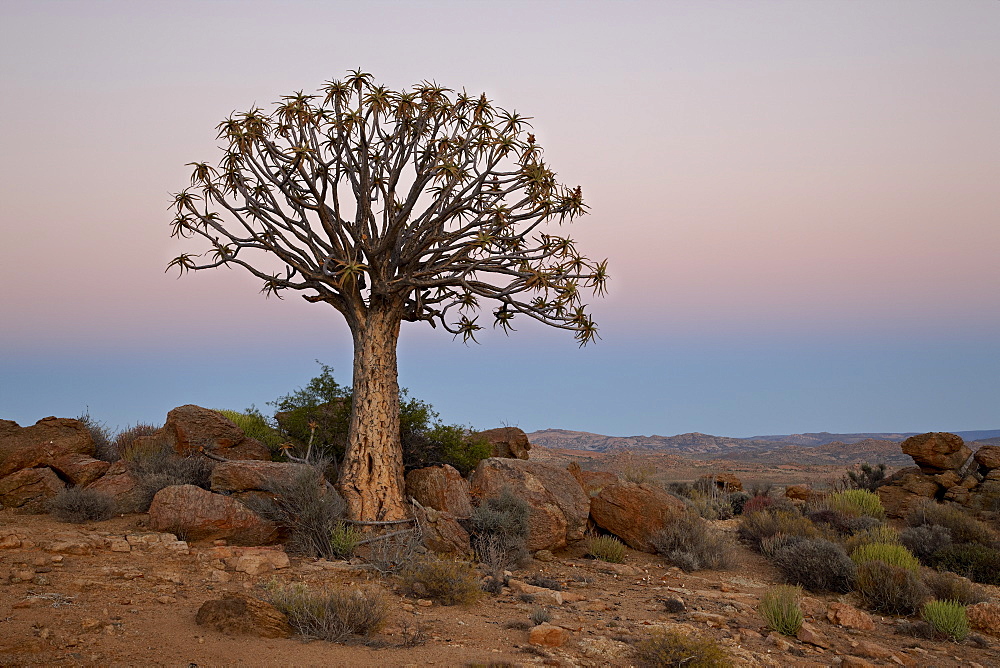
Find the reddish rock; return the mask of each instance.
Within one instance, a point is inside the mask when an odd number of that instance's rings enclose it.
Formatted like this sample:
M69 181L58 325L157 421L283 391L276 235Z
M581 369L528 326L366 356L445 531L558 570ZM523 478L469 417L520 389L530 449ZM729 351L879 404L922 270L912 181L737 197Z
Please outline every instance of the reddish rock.
M524 431L515 427L503 427L480 432L474 435L488 439L492 449L491 457L508 458L513 458L525 460L529 459L529 452L532 447Z
M926 499L935 497L942 489L933 476L922 474L918 467L910 467L897 471L875 490L890 517L905 517L909 512Z
M40 420L31 427L21 428L14 422L5 420L0 428L0 478L23 469L49 465L56 459L69 454L79 454L91 456L95 453L95 445L89 432L79 420L51 417L47 417Z
M858 640L858 645L852 650L862 657L883 660L891 660L897 655L892 649L880 644L865 640Z
M266 446L255 439L247 437L236 446L223 450L216 451L218 454L230 460L250 460L271 461L271 452Z
M796 634L796 637L799 641L823 648L829 648L830 644L813 626L807 623L803 623Z
M708 474L700 476L700 479L713 481L718 489L726 493L738 491L742 491L743 487L742 482L736 475L729 473L719 473L717 474Z
M875 629L875 625L870 615L846 603L835 602L830 604L827 610L827 618L832 623L846 628L867 631L871 631Z
M546 623L531 628L529 634L529 642L533 645L549 647L562 647L570 638L570 632L564 628Z
M498 496L506 488L527 502L531 508L529 520L530 531L527 548L532 551L544 549L552 550L563 547L569 542L583 539L589 511L590 500L578 482L567 470L550 465L516 459L490 458L480 462L471 478L471 494L479 499Z
M412 470L405 477L405 492L407 496L416 499L422 506L450 513L455 516L466 518L470 516L472 511L469 489L469 484L453 466L441 465Z
M34 513L43 513L47 511L46 502L65 489L65 485L51 469L45 467L24 469L0 479L0 504L9 508L20 508L23 512Z
M164 488L156 494L149 510L150 527L154 530L173 533L184 540L200 540L225 539L233 544L260 545L274 541L279 535L278 529L274 524L263 519L236 499L207 491L193 485L178 485Z
M285 615L270 604L256 598L240 593L227 592L222 599L206 601L199 609L196 616L196 624L204 626L208 626L228 635L253 635L268 638L283 638L291 636L293 632Z
M960 436L943 432L931 432L907 438L902 444L902 451L912 457L922 472L934 474L958 468L966 462L972 453Z
M813 496L813 491L809 485L802 484L788 486L785 491L786 498L796 501L807 501Z
M421 530L421 540L424 546L436 553L445 554L467 555L471 550L470 535L451 513L439 511L432 508L426 508L419 505L415 507L414 515L417 520Z
M316 480L317 484L321 484L320 474L316 469L306 464L296 463L244 460L219 463L214 467L211 476L211 490L218 492L239 492L255 490L268 490L271 485L291 485L301 476L313 476Z
M968 619L971 626L975 629L994 636L1000 636L1000 603L983 602L971 605L966 608Z
M86 488L105 493L115 499L117 512L128 513L145 512L144 499L148 499L139 487L139 480L129 471L127 462L123 460L116 461L108 468L103 476L86 486Z
M50 467L55 470L75 486L85 486L96 480L105 474L111 466L110 462L99 460L89 456L77 453L70 453L57 458L51 462Z
M591 501L591 516L598 526L619 537L632 548L647 552L656 552L650 540L654 534L663 529L671 520L686 512L684 503L658 486L621 481L607 486Z
M619 478L616 474L606 471L595 471L583 470L577 462L573 462L568 465L567 470L575 477L589 497L594 497L606 486L617 482Z
M185 405L169 411L164 427L151 438L163 438L178 454L187 455L202 448L231 460L247 459L269 460L271 455L264 445L252 438L248 438L238 426L218 412L193 405Z
M1000 446L984 445L975 454L975 461L982 467L988 470L1000 469Z

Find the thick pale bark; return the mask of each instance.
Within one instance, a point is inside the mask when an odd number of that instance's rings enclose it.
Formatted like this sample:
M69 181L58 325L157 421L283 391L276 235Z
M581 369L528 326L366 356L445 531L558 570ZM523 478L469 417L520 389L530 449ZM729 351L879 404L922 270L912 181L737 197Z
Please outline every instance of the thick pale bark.
M354 347L353 408L347 447L338 482L338 489L346 501L350 518L361 521L388 521L404 519L409 515L404 499L403 461L399 421L399 394L396 350L401 318L397 308L391 306L371 305L363 322L353 327Z

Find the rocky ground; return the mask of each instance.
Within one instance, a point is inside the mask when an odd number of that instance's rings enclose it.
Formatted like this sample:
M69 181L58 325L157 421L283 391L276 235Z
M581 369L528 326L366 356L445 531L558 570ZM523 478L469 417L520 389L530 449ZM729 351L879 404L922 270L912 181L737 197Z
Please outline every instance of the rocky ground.
M736 666L1000 666L1000 650L994 637L977 635L961 644L912 638L895 633L902 620L867 615L854 609L852 596L816 596L803 601L808 623L798 639L769 634L755 608L762 592L779 577L760 556L740 548L737 567L731 571L685 574L652 555L631 551L622 566L582 558L582 548L569 549L547 561L534 560L496 597L487 595L470 607L447 607L402 595L395 584L358 564L289 558L278 548L236 548L209 543L188 543L148 530L146 514L127 515L98 523L71 526L44 515L27 515L0 510L0 665L176 665L193 666L248 665L401 666L412 665L496 665L633 666L633 645L659 627L672 627L714 638L730 652ZM320 585L331 583L382 586L392 602L391 620L379 636L348 644L224 634L196 623L196 613L204 602L228 592L258 594L273 579ZM559 647L531 644L528 617L541 604L552 612L550 640L566 642ZM526 602L524 581L538 574L559 581L563 591L534 590L534 601ZM732 531L737 521L715 522L715 526ZM1000 590L990 587L990 594L997 600Z

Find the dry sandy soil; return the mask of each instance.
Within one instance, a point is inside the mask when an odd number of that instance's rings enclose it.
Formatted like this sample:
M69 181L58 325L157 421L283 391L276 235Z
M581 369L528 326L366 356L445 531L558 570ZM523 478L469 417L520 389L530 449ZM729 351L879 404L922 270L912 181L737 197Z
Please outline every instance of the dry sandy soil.
M735 570L684 574L654 556L630 551L623 567L584 559L580 548L556 555L553 561L534 561L515 577L542 575L559 580L571 602L549 605L554 623L571 631L571 639L564 647L543 649L529 645L525 623L537 603L526 603L510 588L469 607L428 606L400 594L394 584L355 564L292 558L290 567L253 576L227 569L215 545L177 543L171 535L147 532L144 514L84 525L65 525L48 516L17 515L8 510L0 514L0 665L143 665L194 666L250 665L383 666L553 665L568 666L633 666L633 646L655 629L666 626L713 637L731 652L735 665L796 666L868 665L949 666L1000 666L1000 654L990 637L986 646L922 640L896 634L897 619L875 617L876 631L860 632L835 626L825 618L828 603L851 600L850 596L807 598L804 606L821 645L769 636L755 608L761 593L778 576L762 558L741 548ZM195 616L202 603L227 591L255 592L270 579L311 583L373 584L384 588L392 603L391 619L384 632L364 643L343 644L227 635L195 624ZM667 613L662 600L679 596L686 604L685 612ZM407 633L416 630L426 635L426 641L414 647L403 647ZM722 529L733 531L736 521L714 523Z

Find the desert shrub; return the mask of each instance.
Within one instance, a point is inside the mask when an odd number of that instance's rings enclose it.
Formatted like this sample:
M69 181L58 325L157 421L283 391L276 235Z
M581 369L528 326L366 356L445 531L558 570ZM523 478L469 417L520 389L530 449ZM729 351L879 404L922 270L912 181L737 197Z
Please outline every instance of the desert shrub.
M152 438L159 428L153 425L142 423L127 428L115 436L111 443L111 456L114 460L124 459L130 462L148 456L156 456L167 448L166 444Z
M655 549L669 562L687 571L709 568L718 570L731 567L733 559L733 545L728 537L711 527L695 513L689 512L667 523L664 528L652 536L651 541Z
M520 566L528 561L527 541L529 530L530 507L526 501L516 495L510 489L504 488L498 496L486 498L473 511L470 519L472 528L472 545L478 559L491 570L501 571Z
M143 511L149 508L156 493L167 487L178 485L194 485L204 489L210 489L210 478L213 466L211 461L199 455L183 456L178 455L164 442L152 439L133 440L131 446L126 445L122 453L130 472L137 480L137 488L138 492L137 505Z
M733 665L728 653L712 639L693 636L676 630L661 630L652 634L637 645L637 656L640 666L648 668L728 668Z
M626 546L617 537L606 535L596 536L590 535L585 540L585 545L588 554L599 560L612 563L623 563L626 555Z
M255 439L264 445L275 455L280 452L280 447L285 440L280 431L271 426L263 414L254 407L242 412L224 409L219 409L215 411L231 421L244 432L246 436Z
M61 491L48 502L50 511L60 521L77 524L92 521L101 521L109 519L114 515L115 507L115 500L109 495L98 491L74 487Z
M915 572L909 569L890 565L878 560L863 562L857 569L856 590L864 605L872 610L893 615L910 615L915 613L930 596L930 592Z
M845 489L859 489L873 492L879 487L886 476L886 464L880 463L874 465L867 463L863 463L855 469L849 469L843 477L842 483Z
M697 512L699 516L707 520L723 520L732 518L734 514L732 507L729 503L727 494L716 492L706 494L697 491L693 491L690 497L685 500L686 504Z
M856 534L848 538L845 542L845 550L850 554L854 552L860 546L872 544L885 544L892 545L901 543L900 533L894 528L887 525L880 524L869 529Z
M535 625L543 624L551 621L552 617L551 613L547 609L540 607L536 607L531 613L529 617L530 621Z
M957 506L941 504L928 500L915 508L906 518L909 525L914 527L929 525L944 526L949 532L954 543L975 543L987 546L991 545L995 539L991 530L984 524L968 514Z
M350 555L358 536L345 526L343 520L346 504L336 492L324 484L322 476L318 470L311 469L303 471L288 482L273 480L268 482L266 491L271 493L269 497L257 496L249 498L244 502L256 513L283 528L289 536L285 547L290 552L310 557L331 558L343 558Z
M760 511L747 513L745 509L738 531L740 538L758 552L763 539L780 534L787 536L800 536L806 538L817 537L820 533L816 527L809 519L798 514L784 511Z
M766 510L770 508L775 504L775 500L773 497L766 495L756 495L745 501L742 510L742 515L748 515Z
M957 601L932 600L924 604L921 614L922 619L930 624L936 632L958 642L963 641L969 634L969 628L966 607Z
M801 536L788 536L780 533L762 539L759 548L761 554L771 560L777 552L781 549L792 544L806 539Z
M421 528L417 527L411 530L405 530L393 531L374 540L369 539L365 546L359 551L359 555L383 575L397 572L415 559L417 555L423 551Z
M113 445L113 439L112 430L104 423L97 420L91 416L88 409L77 418L89 432L95 446L95 458L105 461L112 462L117 461L120 457Z
M728 497L728 501L732 510L734 515L739 515L743 514L745 504L751 497L749 493L741 491L737 491L729 494Z
M840 545L822 538L810 538L792 543L778 550L773 557L773 562L782 572L788 583L802 586L811 591L828 591L844 593L849 591L853 588L856 572L855 563L849 558Z
M473 564L463 561L429 558L414 561L400 571L400 577L405 588L412 594L433 599L444 605L471 605L477 601L482 591L477 573Z
M885 510L878 495L865 489L851 489L831 494L827 500L830 508L855 517L866 516L881 519L885 517Z
M957 574L945 571L936 571L928 569L923 572L923 581L935 599L956 601L964 605L970 605L988 600L988 595L984 589L974 584L968 579Z
M767 623L769 628L785 635L794 636L800 629L804 619L800 604L803 589L797 586L779 585L769 589L762 595L758 610Z
M856 522L859 518L831 508L823 508L806 513L806 517L816 525L822 527L824 525L841 536L853 534L857 525Z
M890 565L918 572L920 566L919 562L904 546L897 544L875 543L869 543L857 547L851 554L852 560L859 565L869 561L877 560Z
M268 601L288 617L289 624L300 634L306 637L336 642L353 635L366 636L378 631L384 625L389 613L389 606L386 600L378 591L353 588L330 587L319 590L311 590L303 583L280 585L273 583L266 590Z
M975 582L993 585L1000 585L1000 551L978 544L954 544L939 550L933 554L930 560L930 565L940 570L951 571L968 578Z
M952 544L951 532L946 528L938 525L923 525L904 529L900 534L900 543L906 547L916 557L924 564L929 564L933 554Z

